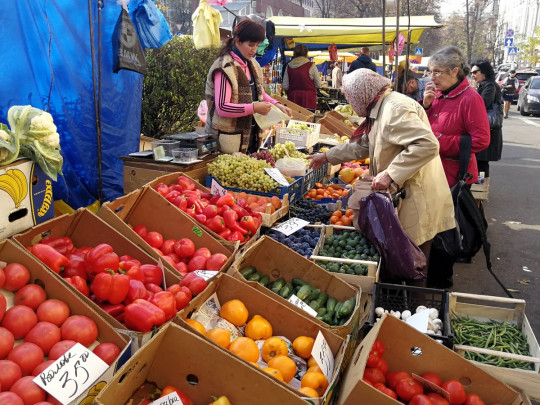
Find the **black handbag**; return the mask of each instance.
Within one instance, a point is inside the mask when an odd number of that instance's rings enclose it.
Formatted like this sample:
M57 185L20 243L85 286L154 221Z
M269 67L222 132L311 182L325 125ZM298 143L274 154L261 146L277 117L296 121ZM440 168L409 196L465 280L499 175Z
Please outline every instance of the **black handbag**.
M489 123L490 129L501 129L503 124L503 115L504 117L503 105L498 102L494 102L491 107L487 112Z

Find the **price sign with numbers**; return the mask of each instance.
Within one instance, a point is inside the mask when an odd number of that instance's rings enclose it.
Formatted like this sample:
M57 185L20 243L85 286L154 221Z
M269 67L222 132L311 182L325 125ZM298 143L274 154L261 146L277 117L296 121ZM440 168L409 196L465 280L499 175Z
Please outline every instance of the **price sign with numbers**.
M198 270L197 270L195 270L194 273L198 276L206 280L208 280L216 276L219 272L219 271Z
M79 343L78 343L50 366L33 379L34 382L57 399L64 405L72 402L87 389L106 371L109 366L91 351Z
M272 229L280 232L288 236L296 232L304 227L309 224L309 222L299 218L294 217L278 225Z
M282 186L287 186L290 184L289 183L278 169L274 168L265 168L266 173Z
M319 331L313 346L312 352L311 353L317 364L321 369L323 373L330 383L333 374L334 364L334 357L329 347L327 342L321 332Z
M179 405L183 405L183 403L176 392L171 392L171 393L164 396L150 403L150 405L173 405L171 404Z
M306 312L312 316L317 316L317 311L316 311L312 308L305 302L295 295L294 294L287 300L292 303L296 306L302 309Z
M227 190L220 185L218 183L215 179L212 179L211 184L211 193L214 195L224 196L227 192Z

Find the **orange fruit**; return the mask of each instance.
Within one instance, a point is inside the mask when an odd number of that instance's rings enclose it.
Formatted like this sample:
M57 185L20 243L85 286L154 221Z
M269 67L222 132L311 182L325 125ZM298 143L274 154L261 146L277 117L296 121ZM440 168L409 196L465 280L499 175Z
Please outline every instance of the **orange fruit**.
M319 395L316 390L315 390L312 388L305 386L307 387L303 387L297 391L308 397L314 398L318 398L319 396Z
M338 210L334 212L333 211L332 216L335 216L339 218L342 217L343 214L342 211Z
M304 336L298 336L293 342L293 348L296 354L304 359L307 359L311 357L311 353L314 343L314 339L310 337Z
M356 177L360 177L364 174L364 170L363 169L359 167L360 168L355 168L354 171L354 176Z
M325 191L324 189L317 189L316 194L317 192L318 197L320 195L324 195Z
M346 216L353 217L353 210L351 209L347 209L345 213Z
M250 338L254 340L267 339L272 336L272 327L270 323L266 319L259 315L255 315L247 324L245 330L245 335Z
M206 330L204 326L199 322L195 320L191 319L185 319L185 322L201 334L206 335Z
M268 198L264 197L260 197L257 202L259 206L260 205L265 205L269 203L269 202Z
M250 207L252 203L257 203L259 197L251 195L247 197L246 202Z
M233 299L223 304L220 311L220 316L230 322L236 326L241 326L245 324L249 316L249 313L243 302L237 299Z
M303 377L301 381L301 387L307 387L311 388L317 392L321 396L323 395L327 388L329 384L327 379L323 373L319 372L307 372Z
M240 198L246 200L247 200L248 196L247 193L243 192L240 192L236 194L236 198Z
M261 353L264 361L268 363L273 357L280 355L288 355L288 350L286 342L282 339L278 337L271 337L265 341L262 348Z
M254 203L249 204L249 207L253 212L254 210L259 208L259 206L256 202Z
M307 371L308 372L318 372L322 373L322 371L318 365L316 364L314 365L309 367Z
M269 367L265 367L267 368L263 368L263 372L264 371L276 378L282 381L284 381L283 377L280 372L279 370Z
M316 365L317 365L317 364L314 358L313 357L312 355L308 360L307 362L308 366L308 368L312 367Z
M350 226L352 223L353 219L352 217L344 216L341 218L341 222L346 226Z
M230 331L224 328L218 327L212 329L205 334L211 340L220 346L226 349L229 348L231 335Z
M351 183L354 179L355 177L354 169L348 168L344 168L346 169L342 169L339 173L339 178L345 182L347 183Z
M272 196L271 198L271 202L274 207L276 210L281 208L282 204L281 200L276 196Z
M344 225L342 221L339 221L334 224L336 225L343 226Z
M245 360L249 362L257 362L259 358L260 353L257 344L251 339L247 337L237 337L229 346L229 350L238 356Z
M339 220L340 219L336 216L332 216L330 217L330 221L332 224L336 224Z
M283 381L287 382L287 383L293 379L297 371L296 362L290 358L285 355L279 355L269 359L268 366L275 369L279 370L283 378Z

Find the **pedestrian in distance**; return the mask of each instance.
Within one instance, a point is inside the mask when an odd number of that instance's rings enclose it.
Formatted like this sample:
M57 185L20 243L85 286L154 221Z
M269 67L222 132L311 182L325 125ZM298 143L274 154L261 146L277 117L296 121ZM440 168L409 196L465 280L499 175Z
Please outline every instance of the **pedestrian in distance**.
M332 87L336 89L341 89L342 85L342 79L343 75L342 70L342 63L338 61L337 61L334 66L332 70Z
M319 73L315 64L307 58L308 50L305 45L301 44L295 46L292 58L288 65L283 78L282 87L287 92L287 96L290 101L299 105L307 109L315 110L317 107L317 91L321 86L321 82Z
M508 118L509 111L511 106L511 104L514 100L516 90L519 86L519 81L516 76L516 71L513 69L511 69L508 76L504 79L501 85L502 89L502 93L504 104L504 118Z
M358 69L363 68L369 69L376 72L376 65L369 56L370 52L368 47L363 47L361 50L361 55L350 65L348 73L352 73L354 71Z

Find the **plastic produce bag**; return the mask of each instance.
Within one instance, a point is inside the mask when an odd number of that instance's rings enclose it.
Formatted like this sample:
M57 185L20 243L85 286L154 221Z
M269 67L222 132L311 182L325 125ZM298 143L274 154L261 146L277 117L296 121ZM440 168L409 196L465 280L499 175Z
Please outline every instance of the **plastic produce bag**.
M219 25L223 20L220 12L210 6L205 0L201 0L198 7L192 15L193 27L193 38L195 47L197 50L211 48L220 46L220 36Z
M138 34L142 48L159 48L163 46L172 39L172 34L168 25L162 13L157 7L152 0L142 0L133 12L133 23Z
M403 230L394 209L390 194L386 193L374 192L361 200L358 222L359 227L369 240L377 249L383 260L382 276L385 281L418 281L424 279L427 267L425 255Z
M285 157L276 161L275 166L283 175L291 177L300 176L304 176L306 171L306 162L302 159Z
M256 113L253 114L255 120L259 127L259 128L264 129L268 128L282 121L286 121L290 120L290 117L279 109L279 108L272 104L270 111L267 115L263 115Z
M198 116L201 121L201 122L206 123L208 111L207 103L206 100L202 100L204 101L201 101L198 107L197 112Z
M112 39L113 51L113 72L116 73L121 69L131 70L142 74L146 74L147 66L144 54L137 33L126 8L122 6L120 15L115 26Z

